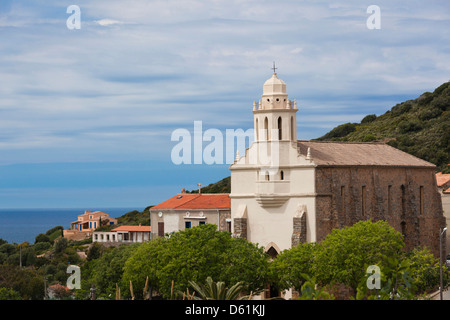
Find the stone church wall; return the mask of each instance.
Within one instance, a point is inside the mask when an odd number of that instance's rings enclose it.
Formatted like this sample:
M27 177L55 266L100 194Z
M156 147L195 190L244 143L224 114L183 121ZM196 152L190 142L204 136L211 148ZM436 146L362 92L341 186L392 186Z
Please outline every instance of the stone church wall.
M410 250L417 246L429 246L435 256L439 256L439 229L445 227L445 219L443 215L441 198L437 189L434 170L429 168L354 166L352 167L317 167L315 180L317 197L316 206L317 241L323 240L332 229L350 226L358 221L370 219L374 221L385 220L399 232L404 235L405 249Z

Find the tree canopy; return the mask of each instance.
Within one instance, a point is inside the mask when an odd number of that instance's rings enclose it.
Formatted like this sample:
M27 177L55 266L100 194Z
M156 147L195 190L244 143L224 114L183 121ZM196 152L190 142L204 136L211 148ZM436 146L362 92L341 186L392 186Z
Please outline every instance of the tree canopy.
M189 281L205 282L208 276L230 285L241 282L247 290L255 292L264 288L268 272L268 257L261 248L243 239L237 238L232 238L230 233L217 230L217 225L205 225L177 232L168 237L160 238L153 240L140 246L127 261L124 268L123 286L132 281L133 288L137 288L135 294L139 294L144 286L147 275L150 285L166 297L172 296L173 292L184 291L189 285Z

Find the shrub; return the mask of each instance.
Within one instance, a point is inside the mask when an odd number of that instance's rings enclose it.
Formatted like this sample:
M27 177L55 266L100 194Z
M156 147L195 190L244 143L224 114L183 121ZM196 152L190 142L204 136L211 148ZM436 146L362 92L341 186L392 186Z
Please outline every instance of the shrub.
M347 123L338 126L322 137L317 140L330 140L338 138L344 137L350 133L356 131L356 128L357 124L353 123Z
M46 231L46 235L50 236L51 235L57 231L59 230L61 233L63 229L64 231L64 227L60 226L55 226L57 227L54 227Z
M361 121L361 124L365 123L369 123L374 121L377 117L375 114L370 114L372 115L368 115L364 117Z
M68 244L68 240L65 238L59 238L55 243L54 247L55 253L61 253L66 249Z
M48 235L41 233L39 235L35 237L35 244L39 243L40 242L45 242L50 243L51 241Z
M418 116L420 120L424 121L432 119L437 117L441 115L442 114L442 110L440 108L434 107L433 108L425 109L420 112L419 116Z
M0 300L22 300L19 292L16 291L12 289L6 288L0 288Z
M402 102L404 103L398 104L391 109L391 115L394 116L398 116L403 114L409 111L412 107L411 103L407 102Z
M376 136L370 133L369 133L365 135L362 140L364 142L368 142L373 141L377 139Z
M417 120L402 120L398 126L399 132L403 134L406 133L418 131L422 129L422 124Z

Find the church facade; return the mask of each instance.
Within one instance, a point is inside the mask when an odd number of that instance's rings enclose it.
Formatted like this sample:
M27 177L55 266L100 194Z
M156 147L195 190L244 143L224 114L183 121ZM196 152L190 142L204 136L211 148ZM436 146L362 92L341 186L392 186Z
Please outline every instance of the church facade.
M361 220L384 220L405 236L406 249L422 246L429 246L435 255L439 257L439 232L445 225L440 194L437 190L434 165L382 143L354 143L307 141L297 140L297 101L289 100L285 84L275 73L264 83L262 98L253 104L255 140L242 156L237 155L236 159L230 167L231 177L231 223L234 236L244 238L263 247L272 256L299 243L321 241L335 228L343 228Z

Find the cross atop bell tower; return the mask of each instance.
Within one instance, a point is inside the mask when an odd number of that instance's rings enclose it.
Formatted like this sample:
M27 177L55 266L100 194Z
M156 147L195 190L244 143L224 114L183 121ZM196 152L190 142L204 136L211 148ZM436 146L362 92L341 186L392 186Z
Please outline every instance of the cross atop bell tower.
M275 64L275 60L273 63L273 67L272 67L274 75L276 73L276 69L279 69L277 68L276 68Z

